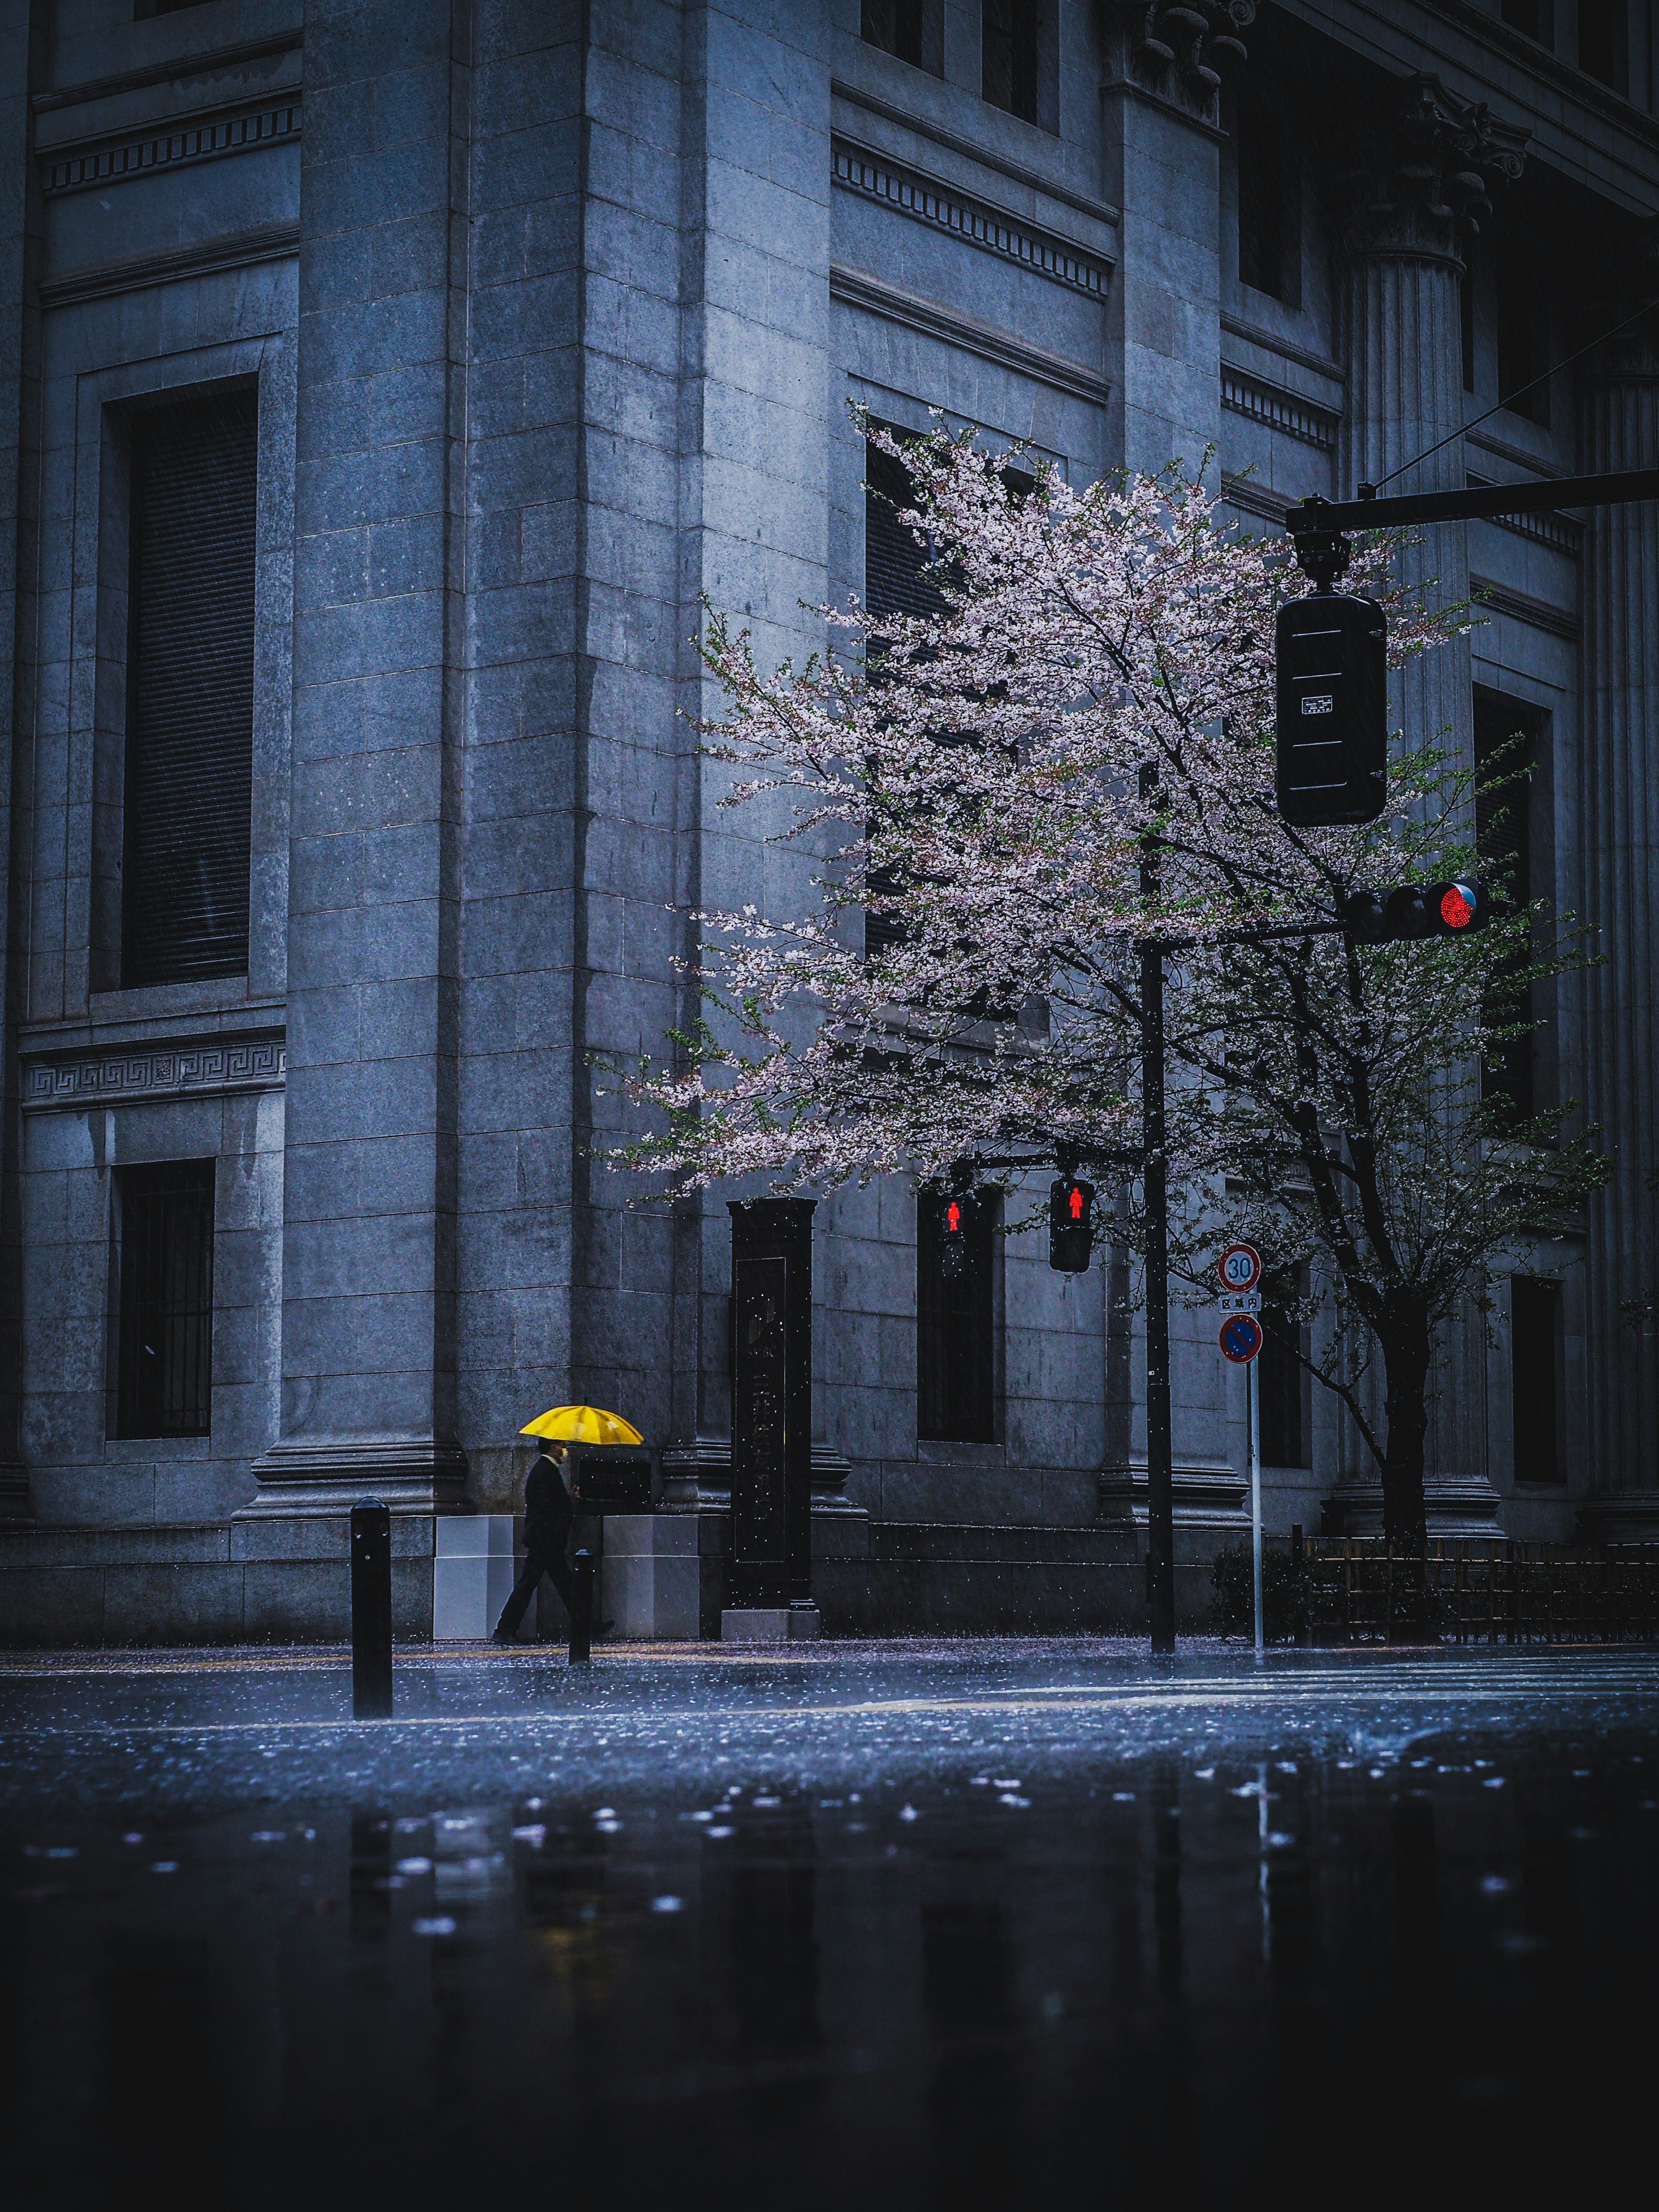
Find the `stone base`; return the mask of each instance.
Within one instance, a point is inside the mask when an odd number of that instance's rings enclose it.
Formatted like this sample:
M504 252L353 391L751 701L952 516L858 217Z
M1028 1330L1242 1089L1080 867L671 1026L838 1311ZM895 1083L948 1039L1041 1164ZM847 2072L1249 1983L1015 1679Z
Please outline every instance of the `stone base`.
M467 1468L466 1455L460 1447L418 1437L316 1437L281 1438L254 1463L259 1496L233 1516L235 1521L330 1516L346 1512L366 1496L387 1505L393 1516L471 1512L464 1495Z
M1582 1503L1578 1514L1578 1540L1597 1546L1635 1543L1659 1545L1659 1491L1648 1490L1595 1495Z
M1173 1470L1173 1516L1176 1530L1210 1534L1224 1543L1249 1538L1249 1477L1224 1462L1177 1462ZM1144 1531L1147 1524L1148 1478L1145 1460L1102 1473L1097 1486L1100 1522L1122 1528Z
M1502 1498L1488 1480L1482 1476L1448 1474L1425 1476L1425 1492L1427 1536L1430 1541L1503 1540L1505 1533L1499 1518ZM1344 1477L1332 1495L1322 1501L1325 1535L1380 1540L1383 1529L1381 1480L1370 1476Z
M727 1608L720 1615L720 1641L735 1644L763 1644L818 1640L821 1633L821 1616L816 1605L792 1604L787 1607Z

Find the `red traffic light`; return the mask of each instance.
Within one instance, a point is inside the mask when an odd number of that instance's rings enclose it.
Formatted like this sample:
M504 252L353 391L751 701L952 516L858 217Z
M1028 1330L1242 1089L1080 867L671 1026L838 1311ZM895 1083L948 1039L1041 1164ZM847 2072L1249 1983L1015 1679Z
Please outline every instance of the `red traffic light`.
M1474 927L1481 917L1479 886L1471 883L1454 882L1431 887L1432 908L1438 917L1438 931L1446 933L1463 933Z
M945 1223L947 1233L954 1236L960 1233L963 1224L962 1208L958 1200L951 1199L945 1208Z
M1071 1273L1086 1273L1090 1264L1094 1186L1077 1176L1062 1176L1051 1184L1049 1266L1053 1271Z

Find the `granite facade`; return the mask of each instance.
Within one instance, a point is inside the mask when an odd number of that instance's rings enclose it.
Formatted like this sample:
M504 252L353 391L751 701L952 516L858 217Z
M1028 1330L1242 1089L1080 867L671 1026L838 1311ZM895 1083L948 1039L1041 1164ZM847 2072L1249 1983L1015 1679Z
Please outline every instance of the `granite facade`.
M232 0L134 21L130 0L0 0L0 593L4 599L4 1114L0 1151L0 1611L5 1634L129 1639L322 1633L339 1621L341 1501L379 1490L407 1529L402 1619L429 1622L434 1515L510 1511L519 1423L565 1398L618 1406L678 1462L678 1504L715 1504L727 1425L726 1206L641 1210L599 1156L624 1123L599 1062L654 1049L681 1015L690 908L803 901L811 859L720 805L727 771L698 755L689 720L713 705L690 643L704 595L750 625L763 655L811 649L818 603L863 586L862 452L846 403L919 429L932 409L1035 447L1080 483L1117 465L1202 465L1254 527L1453 433L1434 481L1524 479L1654 459L1651 351L1630 347L1553 377L1546 409L1496 413L1506 302L1492 234L1533 241L1532 329L1547 360L1635 303L1659 171L1646 4L1633 5L1624 93L1504 27L1496 6L1264 4L1210 77L1197 47L1166 63L1141 42L1146 11L1063 0L1038 122L981 98L978 6L937 0L924 71L863 43L857 1ZM1468 525L1430 549L1441 575L1487 587L1489 620L1396 705L1468 738L1474 684L1541 717L1534 880L1606 927L1610 966L1559 988L1538 1069L1609 1130L1616 1187L1577 1237L1516 1267L1564 1269L1559 1483L1515 1483L1507 1301L1452 1334L1435 1440L1437 1526L1534 1538L1645 1527L1659 1488L1659 1364L1619 1307L1659 1283L1645 1103L1654 1084L1646 890L1656 633L1650 510ZM896 1182L827 1200L816 1220L814 1421L872 1533L825 1562L828 1624L1127 1620L1137 1599L1142 1358L1119 1269L1054 1277L1040 1237L1012 1239L1001 1261L998 1441L951 1446L916 1439L913 1194ZM251 955L247 977L126 991L119 970L127 569L126 412L150 397L230 380L258 391L259 436ZM216 1161L211 1435L167 1443L111 1436L111 1171L136 1162ZM1356 231L1347 156L1425 72L1519 149L1490 223L1433 244ZM1182 1540L1189 1560L1242 1528L1244 1385L1217 1357L1206 1315L1175 1316L1175 1416ZM1374 1506L1352 1433L1316 1398L1310 1467L1268 1474L1269 1525L1363 1525ZM1267 115L1285 145L1284 266L1272 292L1241 280L1239 147Z

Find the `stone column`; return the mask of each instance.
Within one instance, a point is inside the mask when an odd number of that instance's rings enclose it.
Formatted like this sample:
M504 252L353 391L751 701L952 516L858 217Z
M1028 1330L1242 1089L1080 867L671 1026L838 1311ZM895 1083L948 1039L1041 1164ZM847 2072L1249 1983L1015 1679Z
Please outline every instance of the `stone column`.
M1361 483L1383 484L1390 494L1463 488L1466 479L1460 293L1467 240L1489 207L1488 192L1520 175L1526 132L1498 124L1483 109L1449 94L1435 76L1406 78L1360 147L1363 163L1350 210L1342 295L1348 401L1339 445L1338 497L1352 498ZM1483 1324L1472 1303L1444 1334L1428 1442L1430 1534L1496 1534L1494 1493L1486 1478L1486 1350ZM1468 641L1461 638L1416 659L1390 679L1390 720L1410 749L1431 742L1466 760L1473 749L1472 670ZM1468 596L1466 525L1428 529L1400 563L1406 580L1435 580L1434 599L1451 603ZM1372 1492L1376 1474L1356 1431L1344 1420L1345 1492Z
M1659 1538L1659 1323L1651 1314L1638 1329L1624 1324L1620 1302L1659 1292L1659 1201L1645 1180L1659 1165L1659 1048L1653 1010L1655 960L1659 954L1659 501L1590 509L1583 550L1580 714L1578 902L1604 964L1583 978L1583 1086L1588 1120L1601 1126L1613 1169L1608 1188L1589 1204L1587 1276L1590 1497L1581 1516L1585 1532L1599 1540ZM1586 473L1659 465L1659 342L1650 320L1597 358L1583 384L1580 455ZM1639 297L1626 278L1621 298Z
M262 1490L251 1516L337 1513L366 1492L410 1514L458 1502L466 1463L454 1436L457 799L461 750L467 139L471 9L459 0L309 0L306 17L295 507L295 672L280 1436L256 1468Z
M1220 354L1219 71L1243 64L1246 52L1239 33L1255 19L1255 0L1202 0L1201 7L1125 0L1110 14L1102 98L1107 196L1121 209L1120 259L1108 311L1115 415L1122 461L1129 469L1153 473L1177 459L1195 472L1219 439Z

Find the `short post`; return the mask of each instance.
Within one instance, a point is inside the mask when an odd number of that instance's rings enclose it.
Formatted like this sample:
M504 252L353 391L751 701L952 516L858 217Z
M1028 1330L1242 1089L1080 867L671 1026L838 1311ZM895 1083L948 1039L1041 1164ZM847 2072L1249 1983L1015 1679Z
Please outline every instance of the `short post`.
M1265 1621L1260 1453L1260 1415L1258 1362L1253 1358L1248 1365L1249 1410L1255 1639L1255 1656L1260 1661L1265 1650Z
M349 1541L354 1717L357 1719L390 1717L393 1711L390 1513L386 1504L364 1499L351 1509Z
M589 1663L591 1659L591 1638L593 1608L593 1559L586 1547L577 1549L573 1562L574 1601L571 1617L568 1659L571 1665Z

